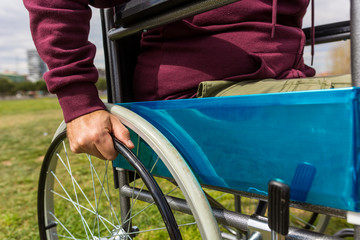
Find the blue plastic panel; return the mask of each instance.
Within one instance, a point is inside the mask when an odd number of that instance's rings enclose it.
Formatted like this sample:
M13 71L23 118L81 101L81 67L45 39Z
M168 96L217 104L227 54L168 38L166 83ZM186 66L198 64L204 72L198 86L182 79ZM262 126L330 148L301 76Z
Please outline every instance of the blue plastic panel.
M292 200L346 210L359 211L359 129L359 88L343 89L254 95L216 98L193 99L149 102L121 104L145 118L163 133L181 153L192 168L201 183L264 195L267 195L267 185L270 180L278 178L290 184ZM143 145L140 159L151 168L151 162L156 161L156 156ZM162 165L153 172L165 176L169 176L164 167ZM127 164L119 158L114 164L128 169Z

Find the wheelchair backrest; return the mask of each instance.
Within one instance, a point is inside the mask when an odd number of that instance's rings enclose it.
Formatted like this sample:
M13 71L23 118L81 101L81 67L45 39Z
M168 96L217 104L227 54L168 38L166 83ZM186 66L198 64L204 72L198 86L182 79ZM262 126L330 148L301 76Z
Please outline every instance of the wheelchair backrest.
M105 51L108 85L110 90L108 98L109 102L127 102L132 101L132 80L137 56L139 52L139 43L142 31L161 26L197 14L232 3L238 0L133 0L113 9L106 9L102 15ZM325 43L343 40L353 38L355 34L350 35L351 21L343 21L345 22L332 23L315 27L315 44ZM360 8L355 0L351 0L352 12L352 18L360 14L360 11L355 10ZM307 45L310 45L311 34L312 28L304 29L307 40ZM358 59L357 48L353 47L356 51L352 50L352 59ZM352 31L359 32L356 27L352 26ZM356 80L353 80L354 86L358 86ZM358 73L360 80L360 71L354 71Z

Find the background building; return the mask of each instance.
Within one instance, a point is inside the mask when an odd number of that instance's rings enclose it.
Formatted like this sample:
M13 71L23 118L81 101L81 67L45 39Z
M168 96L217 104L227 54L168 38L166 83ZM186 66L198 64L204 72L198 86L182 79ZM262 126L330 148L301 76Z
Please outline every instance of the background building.
M105 69L101 68L97 68L98 72L98 77L101 78L106 78L106 74Z
M11 81L16 83L23 82L27 81L27 77L24 75L20 75L14 72L6 72L4 73L0 73L0 78L3 77L10 79Z
M44 63L38 54L36 50L28 50L27 52L28 66L29 74L27 78L30 81L35 82L39 80L43 79L43 75L47 70L46 64Z

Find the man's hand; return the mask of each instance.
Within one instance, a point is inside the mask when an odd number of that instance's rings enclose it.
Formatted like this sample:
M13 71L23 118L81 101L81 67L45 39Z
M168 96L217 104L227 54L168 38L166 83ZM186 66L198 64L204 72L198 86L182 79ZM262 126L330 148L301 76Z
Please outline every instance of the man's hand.
M67 123L67 136L69 140L71 150L76 153L87 153L89 154L105 160L113 160L117 157L117 152L114 147L111 135L112 134L129 148L134 148L134 144L130 141L130 135L128 130L120 121L117 117L104 110L99 110L79 117Z

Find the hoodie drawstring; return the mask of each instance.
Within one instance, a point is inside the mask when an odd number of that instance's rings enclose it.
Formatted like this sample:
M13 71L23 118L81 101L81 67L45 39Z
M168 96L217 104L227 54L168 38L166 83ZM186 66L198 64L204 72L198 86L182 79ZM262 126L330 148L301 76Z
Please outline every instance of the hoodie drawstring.
M275 34L275 30L277 18L277 0L273 0L272 7L272 27L271 38L274 38Z

